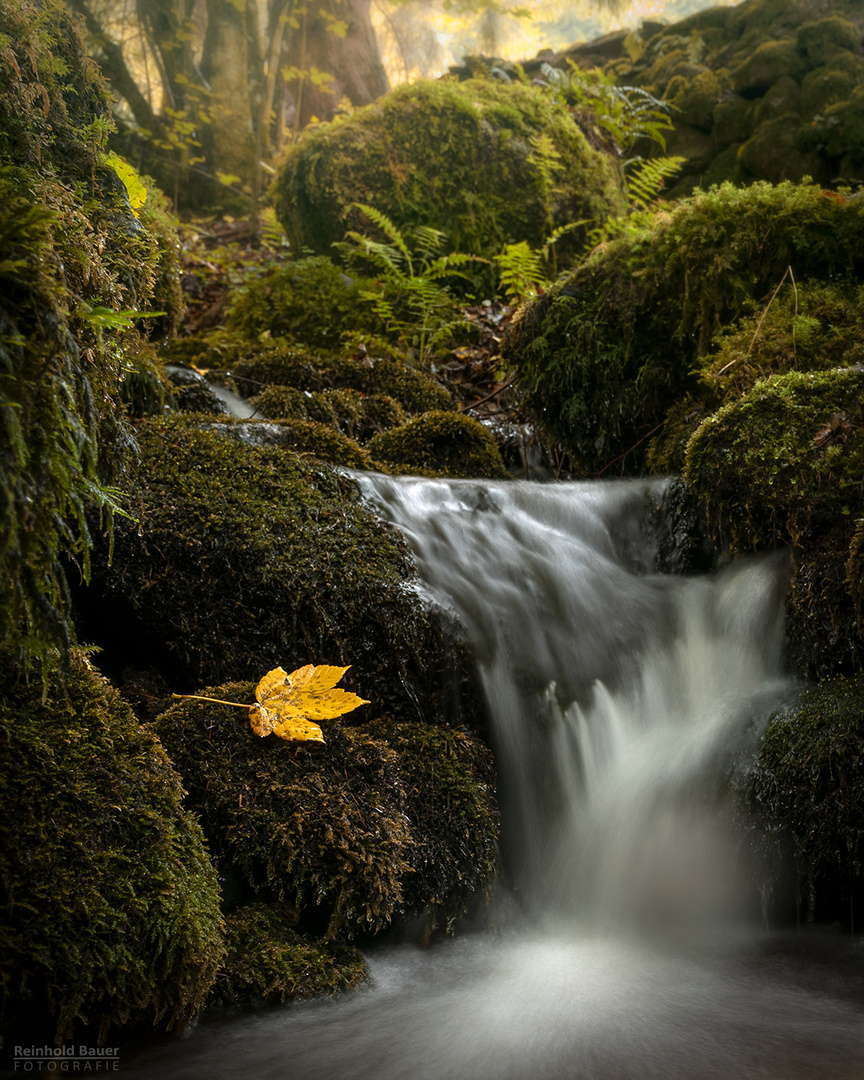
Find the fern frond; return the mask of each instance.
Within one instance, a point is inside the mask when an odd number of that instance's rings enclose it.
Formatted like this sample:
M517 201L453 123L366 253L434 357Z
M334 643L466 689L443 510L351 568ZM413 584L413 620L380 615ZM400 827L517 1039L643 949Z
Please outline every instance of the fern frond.
M642 159L635 159L630 165L626 174L626 189L631 206L638 209L647 209L656 202L668 179L678 173L687 159L681 156L671 156Z
M371 222L379 227L390 240L393 246L401 252L407 265L411 268L411 254L403 235L393 221L381 211L366 204L354 203L354 207L360 210Z

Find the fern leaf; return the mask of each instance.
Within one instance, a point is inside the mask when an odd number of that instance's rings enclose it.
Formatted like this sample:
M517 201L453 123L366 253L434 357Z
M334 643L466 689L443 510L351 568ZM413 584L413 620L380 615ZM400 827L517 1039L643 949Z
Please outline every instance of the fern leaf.
M401 252L407 266L411 268L411 254L403 235L393 221L381 211L366 204L354 203L354 207L358 209L372 222L380 228L390 240L393 246Z

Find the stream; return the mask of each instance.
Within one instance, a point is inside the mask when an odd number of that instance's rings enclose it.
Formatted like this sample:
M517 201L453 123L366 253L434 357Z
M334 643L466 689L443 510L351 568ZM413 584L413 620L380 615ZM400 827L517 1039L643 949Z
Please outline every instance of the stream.
M664 485L654 481L548 484L424 480L356 474L365 501L404 533L417 561L424 599L458 619L479 660L499 773L506 874L481 928L429 947L382 945L368 950L372 983L341 998L206 1018L181 1040L150 1046L124 1059L123 1074L139 1077L300 1080L733 1080L864 1080L864 951L859 940L825 932L772 932L764 926L749 878L745 844L725 796L729 768L748 761L769 711L795 692L781 670L782 613L788 568L780 558L742 560L715 576L683 577L653 571Z

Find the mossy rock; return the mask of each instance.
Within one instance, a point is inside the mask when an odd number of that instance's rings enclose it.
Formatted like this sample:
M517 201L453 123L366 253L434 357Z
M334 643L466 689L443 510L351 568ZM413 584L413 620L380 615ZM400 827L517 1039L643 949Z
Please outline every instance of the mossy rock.
M733 70L731 74L734 89L743 96L752 98L764 94L782 78L789 77L798 81L803 77L807 69L807 65L798 52L795 44L792 40L784 39L776 41L764 41Z
M399 402L386 394L366 394L352 389L333 389L316 392L302 391L290 386L271 386L250 400L259 415L266 418L286 418L315 421L328 425L363 444L375 434L404 423L408 417Z
M838 527L829 535L810 542L796 557L787 600L784 630L786 667L798 678L814 681L839 673L851 673L864 667L864 637L861 633L862 623L849 578L850 543L848 528Z
M378 359L368 364L351 357L315 356L305 351L276 346L258 349L232 365L231 370L241 394L260 394L265 387L288 386L304 391L314 392L330 389L351 389L367 394L382 394L394 399L410 414L455 408L448 392L429 375L391 358Z
M359 444L329 424L307 420L287 419L275 421L227 419L218 423L202 425L205 429L249 447L268 447L279 448L335 465L359 469L369 469L369 456Z
M560 439L582 471L595 473L613 464L616 472L635 472L643 468L648 441L670 407L697 388L698 371L721 328L750 313L757 303L767 303L791 265L797 282L853 278L864 269L864 200L831 196L815 185L757 184L742 190L728 185L698 193L671 210L601 246L576 270L518 313L503 342L504 359L515 369L525 405L548 432Z
M666 91L666 99L677 111L675 115L676 127L679 121L710 132L714 123L714 113L723 92L723 87L714 72L704 69L689 76L683 73L678 73L671 79Z
M327 255L349 229L368 232L368 222L353 206L367 203L388 216L406 235L422 225L445 231L450 250L493 258L506 243L524 241L539 247L551 229L571 221L601 222L624 208L619 164L608 154L592 149L565 107L538 90L525 85L473 79L466 82L437 81L401 86L371 105L305 132L289 153L276 187L276 210L293 245ZM554 165L540 163L539 137L547 137L558 156ZM559 244L562 254L579 246L578 230Z
M831 283L812 281L794 285L789 279L764 306L727 327L715 339L701 367L700 378L704 397L719 404L731 401L750 390L759 379L789 371L825 371L833 367L852 366L864 362L864 287L854 281Z
M825 154L834 159L848 156L857 161L864 161L864 85L859 84L853 88L848 98L839 100L825 109L823 118L813 125L822 142Z
M799 28L797 36L797 46L814 66L829 63L840 52L850 52L858 49L861 44L861 31L854 23L839 16L835 15L815 21L806 23Z
M860 479L864 472L864 373L855 368L816 373L794 372L761 380L748 392L706 419L688 444L684 475L697 494L705 499L716 536L726 535L736 549L762 549L778 540L795 544L824 534L861 512L862 496Z
M327 257L313 256L271 269L240 286L233 294L226 322L228 330L256 340L262 333L302 343L313 349L338 350L341 340L380 332L380 321L362 294L378 287L371 282L349 277Z
M183 1029L200 1010L224 954L217 880L198 824L183 806L184 792L178 776L154 734L143 730L116 691L77 652L63 678L52 676L47 687L23 684L9 655L0 657L0 784L4 806L0 868L2 872L2 1010L4 1035L22 1041L22 1031L40 1041L65 1041L80 1033L103 1039L110 1030L137 1028Z
M760 124L793 114L799 116L801 109L802 90L798 83L792 77L784 76L773 85L759 101L755 103L755 120Z
M510 477L503 463L494 437L484 425L472 417L452 412L430 411L398 427L374 436L368 444L369 455L375 461L405 466L455 478L477 478L506 479Z
M789 854L795 860L801 891L805 894L809 918L848 920L851 898L860 899L864 866L864 687L864 674L829 679L802 694L796 705L773 715L767 727L754 765L741 784L742 800L754 823L754 844L764 863L766 885L781 875L783 859Z
M154 724L181 773L221 867L229 867L254 891L267 891L298 909L301 924L334 934L378 931L403 915L434 904L445 919L462 912L468 894L488 883L497 869L497 827L491 754L478 740L456 730L381 719L377 724L349 727L340 721L322 722L326 743L290 743L271 735L263 739L252 731L246 710L191 700L173 705ZM238 702L254 701L252 682L205 689L205 695ZM369 697L378 697L378 683L364 688Z
M295 931L296 913L284 904L253 903L236 910L226 918L227 955L212 992L210 1002L234 1006L275 1005L346 990L366 981L369 976L368 964L353 946L334 942L313 940Z
M775 184L783 179L795 181L816 177L823 180L823 163L817 153L800 149L799 130L802 118L796 113L791 113L759 124L751 138L741 146L738 152L738 158L746 174L753 178L766 179Z
M802 116L810 121L826 110L831 105L848 100L856 83L856 76L854 72L826 65L816 68L807 74L802 82L801 107ZM864 68L860 74L864 75Z
M717 103L714 109L713 118L712 137L716 146L721 149L735 143L741 143L747 140L752 133L755 122L755 109L754 104L735 94Z
M399 536L362 508L353 482L329 467L283 449L248 446L178 417L142 422L138 432L140 463L129 508L137 521L118 520L112 565L100 560L96 583L80 596L81 609L89 612L95 638L116 670L151 663L168 673L178 691L231 678L256 678L277 665L289 670L307 663L352 664L351 686L395 718L480 722L480 708L473 665L441 620L425 611L410 584L415 574Z

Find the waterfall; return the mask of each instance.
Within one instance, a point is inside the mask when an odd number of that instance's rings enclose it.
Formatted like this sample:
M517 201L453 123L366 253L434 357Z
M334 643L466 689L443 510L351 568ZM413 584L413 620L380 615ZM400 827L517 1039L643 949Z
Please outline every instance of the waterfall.
M715 576L689 579L654 572L664 483L639 481L556 485L408 479L363 475L358 482L368 501L405 534L415 554L426 598L454 616L478 656L501 778L509 875L522 902L536 914L557 920L624 921L683 927L702 917L712 922L735 909L735 840L724 830L722 808L723 768L768 700L782 692L779 665L785 573L777 559L747 561Z
M143 1080L232 1080L248 1073L265 1080L736 1080L863 1080L864 1036L860 968L837 940L770 937L741 921L740 847L722 796L734 757L752 752L761 719L785 692L779 661L785 566L775 559L745 560L716 575L688 578L655 572L664 484L649 482L542 485L411 479L356 474L367 503L404 533L413 550L425 599L453 616L476 653L488 702L490 733L498 761L509 903L494 929L462 935L427 950L389 944L369 950L373 985L342 998L204 1022L180 1043L150 1049L123 1072Z

